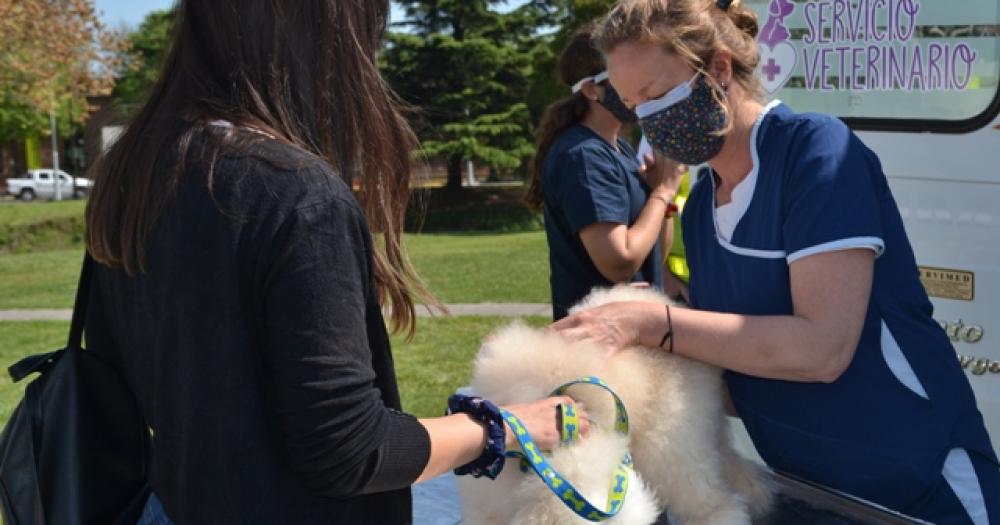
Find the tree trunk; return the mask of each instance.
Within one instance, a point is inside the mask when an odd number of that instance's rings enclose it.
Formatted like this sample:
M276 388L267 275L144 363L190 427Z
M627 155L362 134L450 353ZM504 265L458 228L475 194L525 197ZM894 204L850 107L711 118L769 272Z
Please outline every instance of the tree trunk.
M454 155L449 158L447 166L447 183L446 188L451 190L462 188L462 180L463 176L462 169L463 159L461 155Z
M0 144L0 180L5 180L11 177L10 168L11 164L9 160L10 155L9 152L9 143Z

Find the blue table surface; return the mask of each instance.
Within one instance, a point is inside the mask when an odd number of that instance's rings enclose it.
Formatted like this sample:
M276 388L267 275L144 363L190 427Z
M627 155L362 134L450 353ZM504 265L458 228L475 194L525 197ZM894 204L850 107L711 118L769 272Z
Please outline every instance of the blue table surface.
M454 475L448 474L413 487L414 525L458 525L462 523L457 487ZM782 494L777 498L775 508L767 518L758 521L758 525L801 525L806 523L817 525L859 525L879 522L860 521L816 508L804 501L791 498ZM669 520L664 518L659 525L669 525Z

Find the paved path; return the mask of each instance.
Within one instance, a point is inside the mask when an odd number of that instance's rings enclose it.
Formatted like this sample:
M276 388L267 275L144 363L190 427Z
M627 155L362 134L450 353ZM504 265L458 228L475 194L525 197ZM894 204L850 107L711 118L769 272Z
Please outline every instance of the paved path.
M0 321L69 321L71 318L71 310L10 310L6 311L0 311Z
M551 306L547 304L513 303L485 303L481 304L459 304L447 305L450 316L477 316L510 317L551 316ZM0 322L9 321L70 321L72 310L0 310ZM442 316L439 312L431 313L427 307L418 306L417 313L419 317Z

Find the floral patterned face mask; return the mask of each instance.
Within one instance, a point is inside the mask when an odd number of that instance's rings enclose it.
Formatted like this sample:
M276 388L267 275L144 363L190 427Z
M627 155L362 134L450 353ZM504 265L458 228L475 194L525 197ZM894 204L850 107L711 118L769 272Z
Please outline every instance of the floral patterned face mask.
M578 93L586 82L590 81L605 88L605 94L603 99L598 102L620 121L624 125L634 124L638 119L636 113L623 103L618 93L613 87L608 79L607 71L600 74L582 79L573 87L573 93Z
M652 146L668 158L682 164L693 165L701 164L715 157L722 147L725 138L717 133L725 126L726 115L722 107L713 96L713 89L701 74L696 74L690 81L680 84L663 97L638 105L636 111L644 134Z

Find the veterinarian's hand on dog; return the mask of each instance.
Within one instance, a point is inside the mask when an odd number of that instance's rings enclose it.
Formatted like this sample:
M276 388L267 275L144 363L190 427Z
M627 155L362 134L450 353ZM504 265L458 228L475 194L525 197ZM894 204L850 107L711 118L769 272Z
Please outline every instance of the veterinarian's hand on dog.
M567 396L557 396L530 403L507 406L503 407L512 413L523 423L533 439L542 451L549 451L555 448L560 441L559 405L576 405L580 417L581 435L586 435L589 430L589 418L586 412L571 398ZM506 446L509 451L520 447L516 434L508 424L506 431Z
M640 344L645 339L650 339L646 334L662 333L664 309L662 305L649 302L617 302L582 311L564 318L548 328L570 339L590 342L607 348L610 356L626 348Z

